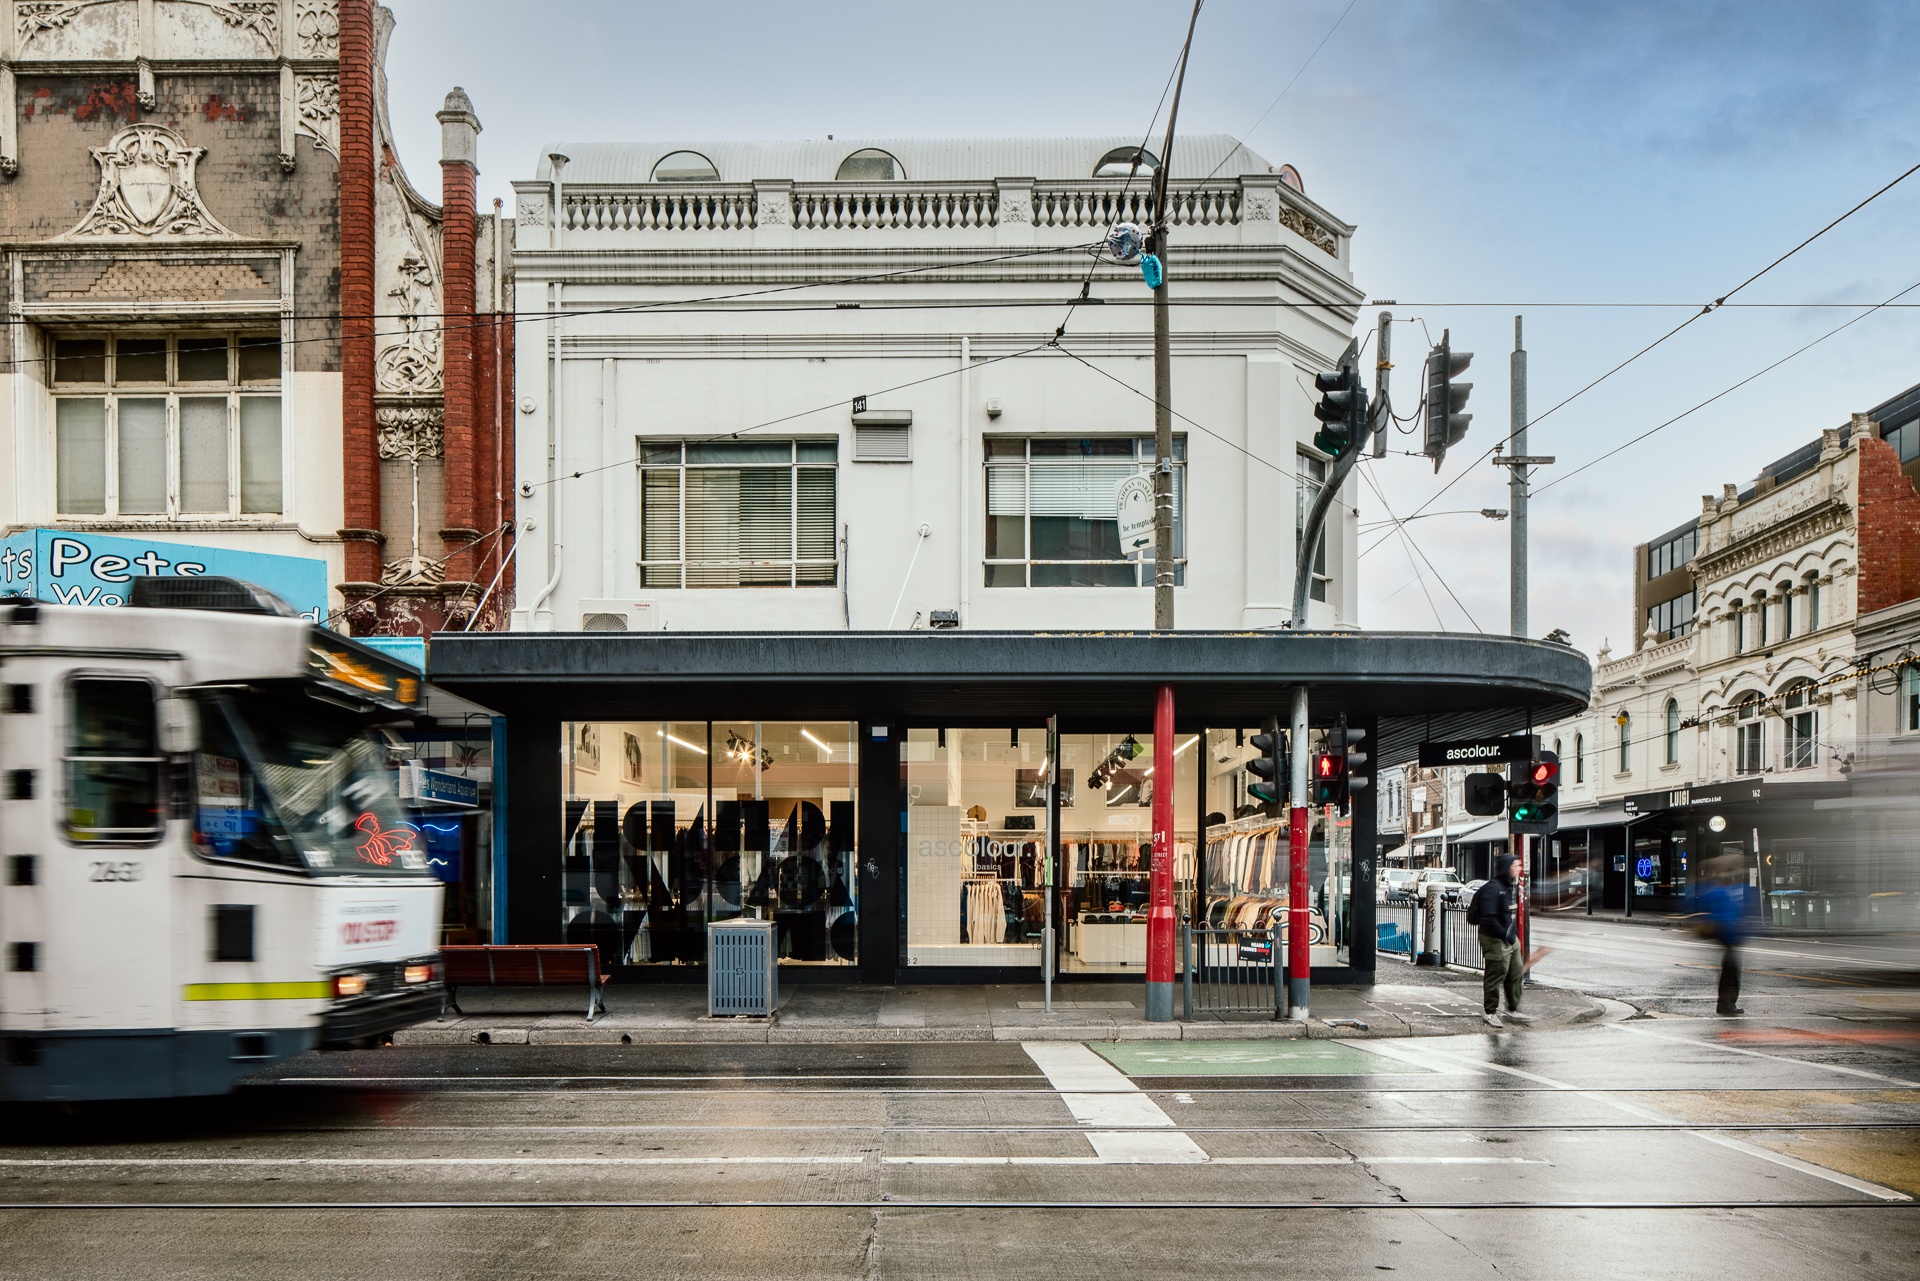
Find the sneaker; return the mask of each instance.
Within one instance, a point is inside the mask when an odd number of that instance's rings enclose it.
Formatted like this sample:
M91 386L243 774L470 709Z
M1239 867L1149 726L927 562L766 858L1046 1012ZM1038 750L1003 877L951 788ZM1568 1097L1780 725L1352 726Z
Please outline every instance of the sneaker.
M1505 1017L1510 1020L1522 1024L1529 1024L1534 1021L1532 1016L1524 1014L1517 1010L1512 1010L1507 1013Z
M1496 1028L1500 1028L1504 1026L1501 1016L1497 1013L1486 1013L1483 1017L1486 1024L1491 1027Z
M1719 1007L1716 1011L1717 1016L1727 1017L1740 1016L1744 1014L1744 1009L1736 1007Z

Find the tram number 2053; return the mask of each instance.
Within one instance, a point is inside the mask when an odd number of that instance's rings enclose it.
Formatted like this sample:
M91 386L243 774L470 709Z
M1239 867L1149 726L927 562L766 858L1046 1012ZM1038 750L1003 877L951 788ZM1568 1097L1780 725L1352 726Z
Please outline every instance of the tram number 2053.
M143 864L136 862L96 862L91 864L90 882L135 882L143 879Z

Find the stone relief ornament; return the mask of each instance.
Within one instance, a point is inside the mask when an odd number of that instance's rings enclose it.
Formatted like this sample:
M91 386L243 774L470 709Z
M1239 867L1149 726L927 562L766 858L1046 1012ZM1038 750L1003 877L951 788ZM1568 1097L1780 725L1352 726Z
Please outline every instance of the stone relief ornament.
M26 46L38 32L67 26L86 4L82 3L59 2L55 3L22 3L15 6L18 39L21 46Z
M1248 221L1265 221L1272 220L1274 216L1274 204L1263 195L1253 195L1246 200L1244 217Z
M408 406L404 407L382 407L375 411L379 458L415 463L443 457L443 410L439 408Z
M1337 256L1338 252L1337 240L1328 230L1295 209L1283 206L1279 211L1278 219L1279 223L1330 255Z
M265 43L270 52L278 51L278 32L279 0L227 0L223 3L208 3L202 0L229 28L250 30Z
M387 291L387 296L396 300L396 317L400 326L400 341L381 351L375 362L379 390L392 393L437 393L441 388L439 324L434 323L436 308L433 273L417 252L409 251L398 266L399 283Z
M326 151L339 160L339 94L337 77L328 75L297 75L295 81L297 130L313 138L315 149Z
M544 196L523 194L518 197L516 219L520 226L544 226L546 222L546 214L547 202Z
M294 24L299 56L314 59L332 59L339 55L339 30L336 0L296 0L294 12Z
M141 124L122 129L104 146L90 151L101 170L100 185L92 209L62 239L127 236L154 237L239 238L215 219L202 200L195 183L195 166L206 148L189 146L179 133L162 125Z

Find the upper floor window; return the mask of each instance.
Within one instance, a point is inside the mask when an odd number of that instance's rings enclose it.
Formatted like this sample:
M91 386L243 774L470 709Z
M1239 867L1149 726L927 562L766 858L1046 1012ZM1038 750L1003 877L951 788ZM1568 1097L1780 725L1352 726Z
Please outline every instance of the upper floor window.
M1693 629L1696 606L1696 594L1692 590L1682 595L1654 606L1647 611L1648 624L1656 633L1667 634L1676 639L1690 633Z
M1585 766L1584 733L1577 733L1575 739L1575 758L1574 763L1575 783L1584 783Z
M1782 583L1777 586L1777 593L1782 605L1781 640L1790 640L1794 634L1791 588L1789 583Z
M1664 748L1665 764L1672 765L1678 763L1681 716L1677 701L1669 698L1665 708L1665 737Z
M869 148L854 152L842 161L835 174L835 181L887 181L902 180L906 178L904 168L896 158L884 150Z
M1806 575L1807 586L1806 590L1807 604L1807 628L1809 632L1817 631L1821 625L1821 584L1817 571Z
M1631 768L1631 716L1624 711L1619 714L1617 720L1619 731L1619 759L1618 768L1620 773L1628 773Z
M1757 638L1759 647L1764 649L1772 640L1771 622L1772 609L1770 599L1764 595L1756 597L1757 625Z
M641 585L652 588L835 586L838 581L835 441L641 441Z
M1882 427L1882 439L1893 446L1902 465L1920 458L1920 418L1914 418L1896 427Z
M1808 768L1816 763L1816 715L1811 705L1813 690L1811 683L1803 681L1790 687L1784 697L1785 754L1784 767L1790 769Z
M1120 544L1116 502L1118 484L1130 476L1152 473L1156 445L1152 438L988 438L986 442L985 586L990 587L1115 587L1152 586L1154 577L1154 556L1127 556ZM1184 582L1184 506L1186 439L1175 436L1173 478L1173 545L1176 585Z
M1735 600L1730 603L1730 628L1732 635L1732 652L1736 655L1745 653L1747 648L1747 614L1743 601Z
M1138 147L1128 146L1110 150L1097 161L1093 176L1099 178L1146 176L1159 168L1160 161L1151 152Z
M1909 731L1920 730L1920 667L1909 665L1902 669L1901 682L1902 695L1905 703L1905 728Z
M1691 529L1663 543L1648 545L1647 579L1652 580L1683 566L1695 557L1697 543L1697 530Z
M1750 693L1741 698L1737 706L1737 720L1734 767L1737 774L1754 775L1761 773L1763 757L1763 722L1759 721L1760 700L1758 694Z
M60 516L132 516L224 518L282 513L281 347L278 335L156 334L55 337L51 370L55 404L56 508Z
M650 182L719 182L719 176L712 162L699 153L691 151L676 151L660 159L653 168Z

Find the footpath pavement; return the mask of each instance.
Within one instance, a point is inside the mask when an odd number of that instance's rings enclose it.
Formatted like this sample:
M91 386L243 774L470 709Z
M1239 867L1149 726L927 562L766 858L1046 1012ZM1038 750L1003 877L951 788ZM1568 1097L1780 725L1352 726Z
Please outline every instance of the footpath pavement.
M1040 985L851 986L785 983L773 1018L706 1018L706 990L694 985L613 985L606 989L607 1014L590 1022L583 1017L584 993L566 989L461 989L463 1011L395 1033L395 1045L498 1044L826 1043L1015 1041L1262 1040L1289 1038L1421 1037L1484 1033L1479 975L1384 961L1375 987L1317 985L1312 992L1311 1021L1277 1020L1270 1013L1201 1013L1190 1021L1147 1023L1142 983L1055 982L1053 1012L1046 1012ZM1511 1030L1552 1030L1601 1019L1608 1007L1577 992L1529 983L1523 1003L1531 1025L1507 1024Z

